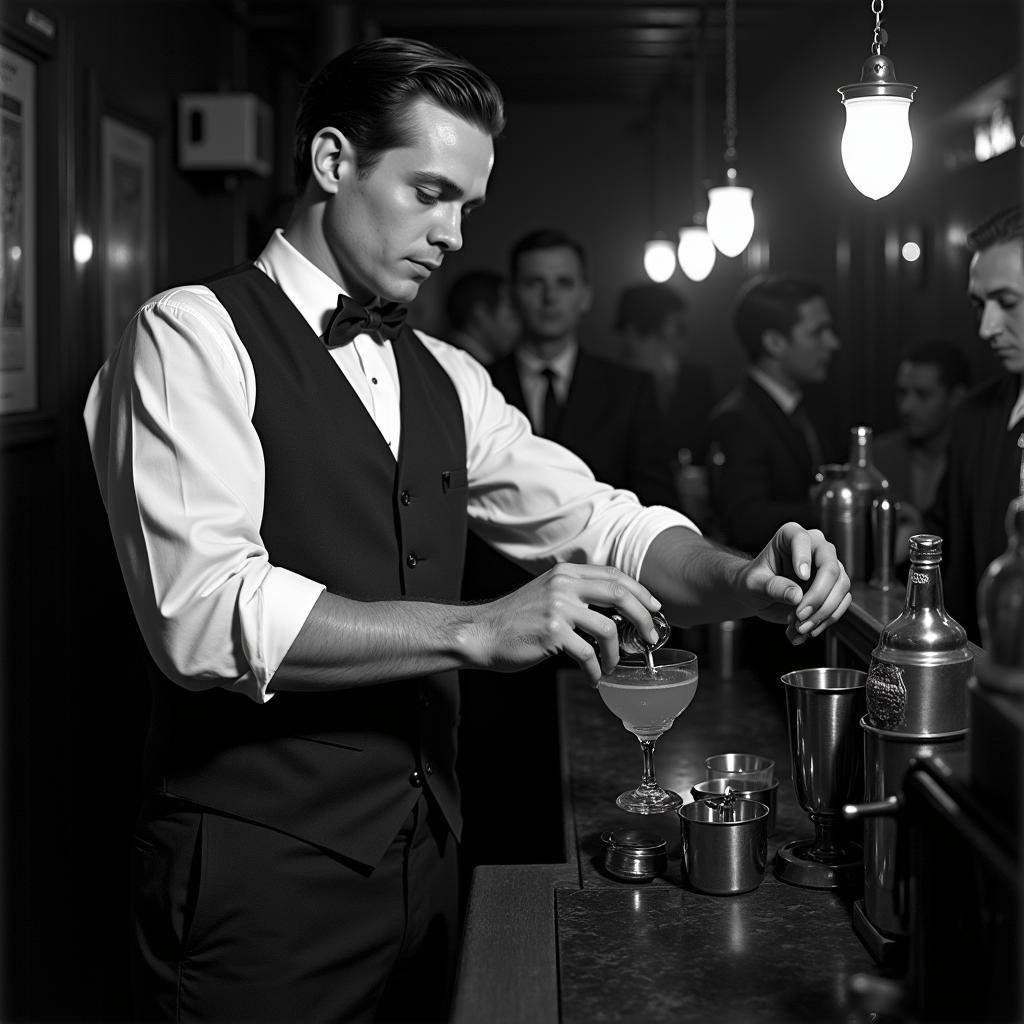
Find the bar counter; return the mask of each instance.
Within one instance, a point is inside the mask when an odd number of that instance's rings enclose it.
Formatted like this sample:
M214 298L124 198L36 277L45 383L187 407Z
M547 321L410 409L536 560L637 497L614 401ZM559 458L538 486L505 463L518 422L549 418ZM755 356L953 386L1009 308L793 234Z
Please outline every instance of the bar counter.
M704 777L703 758L713 753L748 752L773 757L779 782L776 831L769 838L768 865L762 885L750 892L728 897L699 894L682 883L679 815L639 816L618 810L615 795L639 783L642 763L640 746L579 673L563 673L560 685L566 859L562 864L479 866L474 875L454 1012L456 1024L550 1022L713 1020L717 1022L845 1022L859 1018L847 995L850 977L859 974L879 975L877 966L851 928L852 901L860 894L804 889L778 881L772 871L775 852L783 843L813 837L813 825L795 800L782 683L773 689L744 671L723 679L702 661L698 691L690 706L658 741L655 760L659 782L690 800L689 787ZM626 826L652 828L670 842L667 873L649 883L623 883L603 874L601 832ZM508 828L529 828L530 822L508 822Z

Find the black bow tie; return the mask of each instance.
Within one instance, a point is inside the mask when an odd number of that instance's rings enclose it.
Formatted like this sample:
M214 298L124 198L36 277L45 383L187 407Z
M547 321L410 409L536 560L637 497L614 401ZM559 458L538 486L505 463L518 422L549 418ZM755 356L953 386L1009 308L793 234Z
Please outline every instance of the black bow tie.
M385 339L395 339L405 321L407 307L391 302L382 303L376 307L368 309L350 297L342 294L324 335L324 341L328 348L339 347L349 343L357 334L378 331Z

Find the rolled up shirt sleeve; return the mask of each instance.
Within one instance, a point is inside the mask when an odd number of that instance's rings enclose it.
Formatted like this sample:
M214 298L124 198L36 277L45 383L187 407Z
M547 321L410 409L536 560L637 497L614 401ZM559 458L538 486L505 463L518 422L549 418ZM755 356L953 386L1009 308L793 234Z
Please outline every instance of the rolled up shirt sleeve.
M141 309L129 325L116 352L98 374L89 393L84 414L96 474L126 585L143 638L161 671L179 685L194 690L221 687L238 690L260 703L270 698L265 689L324 587L271 562L260 536L264 497L263 451L251 419L256 397L251 363L223 309L206 288L190 287L163 293Z

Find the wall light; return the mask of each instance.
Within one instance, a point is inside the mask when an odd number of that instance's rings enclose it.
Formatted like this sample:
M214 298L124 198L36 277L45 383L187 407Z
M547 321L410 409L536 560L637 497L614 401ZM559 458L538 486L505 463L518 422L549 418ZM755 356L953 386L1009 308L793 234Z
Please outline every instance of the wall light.
M904 178L911 158L913 143L909 122L909 109L917 87L896 81L894 64L880 52L889 39L882 25L883 0L872 0L871 9L875 16L875 27L871 54L862 66L860 82L838 88L846 111L846 124L841 145L843 164L852 183L865 196L877 200L891 193Z

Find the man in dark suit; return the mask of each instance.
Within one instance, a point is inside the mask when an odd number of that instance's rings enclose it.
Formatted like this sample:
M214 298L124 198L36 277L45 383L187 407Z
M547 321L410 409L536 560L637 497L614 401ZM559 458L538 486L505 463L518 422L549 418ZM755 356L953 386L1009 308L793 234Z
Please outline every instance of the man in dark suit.
M825 381L831 357L840 346L826 299L817 284L794 277L759 275L746 283L739 293L734 320L736 332L750 362L745 380L716 407L707 430L711 449L711 499L724 542L742 551L758 550L779 525L791 520L818 524L819 515L811 496L815 471L829 456L827 436L804 409L804 388ZM743 623L745 657L770 677L797 664L796 651L784 651L754 623Z
M520 342L512 353L491 365L491 377L508 401L528 414L536 432L552 438L580 456L600 480L635 492L643 504L679 506L673 471L673 458L650 376L591 353L580 345L580 325L591 306L592 292L584 250L578 242L559 230L541 229L524 236L514 245L510 258L511 297L522 324Z
M1005 521L1009 503L1024 490L1024 304L1024 216L1019 206L997 213L968 236L971 253L968 288L978 316L978 334L1002 364L1004 372L980 384L965 396L953 416L947 470L931 514L937 533L944 537L943 580L947 611L967 630L970 640L981 642L976 603L977 586L988 564L1006 549Z

